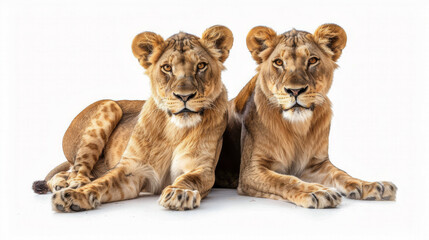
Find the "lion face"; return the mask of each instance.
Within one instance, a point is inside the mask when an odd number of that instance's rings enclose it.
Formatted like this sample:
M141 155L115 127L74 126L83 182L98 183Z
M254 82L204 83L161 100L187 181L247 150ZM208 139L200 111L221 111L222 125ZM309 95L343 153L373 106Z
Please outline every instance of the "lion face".
M180 127L192 127L198 124L201 120L205 109L214 108L213 103L221 93L223 88L221 80L221 72L224 68L223 63L226 59L232 46L233 39L231 31L227 28L222 26L213 26L205 31L201 39L193 35L181 32L172 36L165 41L158 35L149 32L145 32L137 35L133 42L133 50L134 54L139 60L142 66L146 68L151 81L152 95L159 108L165 111L173 122Z
M278 35L271 29L264 27L256 27L249 32L247 39L247 45L253 57L259 64L258 68L259 72L260 81L259 81L261 89L273 106L279 107L284 118L292 122L305 121L311 117L315 108L327 101L326 95L329 90L332 83L333 73L337 65L335 62L339 57L346 43L346 34L342 28L333 24L323 25L317 29L314 35L306 32L293 30L280 35Z

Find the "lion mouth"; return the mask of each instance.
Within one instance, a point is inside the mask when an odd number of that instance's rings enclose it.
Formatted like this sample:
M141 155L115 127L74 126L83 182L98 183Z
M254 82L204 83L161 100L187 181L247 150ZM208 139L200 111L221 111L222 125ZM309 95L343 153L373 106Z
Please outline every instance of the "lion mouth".
M185 107L186 108L184 108L178 112L172 114L175 114L173 115L186 114L192 113L197 114L202 114L204 110L198 111L200 112L193 111Z
M301 109L299 108L310 110L314 110L314 106L313 103L310 107L306 107L301 105L296 102L293 106L287 109L282 110L285 111L285 112L293 109Z

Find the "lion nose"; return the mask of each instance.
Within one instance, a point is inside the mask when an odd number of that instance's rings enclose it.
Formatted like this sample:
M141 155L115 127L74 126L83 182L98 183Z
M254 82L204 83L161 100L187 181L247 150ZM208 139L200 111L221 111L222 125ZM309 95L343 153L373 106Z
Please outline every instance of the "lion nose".
M188 94L189 95L184 95L173 93L174 96L184 102L186 102L191 99L195 97L196 95L196 93Z
M303 88L294 89L288 88L290 89L286 88L284 88L286 89L284 90L292 96L296 97L305 92L308 88L308 86L307 86Z

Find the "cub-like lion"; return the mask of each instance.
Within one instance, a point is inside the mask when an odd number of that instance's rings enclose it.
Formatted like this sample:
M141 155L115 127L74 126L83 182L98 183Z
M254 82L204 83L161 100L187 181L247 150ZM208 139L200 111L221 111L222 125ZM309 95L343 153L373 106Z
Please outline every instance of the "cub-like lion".
M233 43L232 31L223 26L213 26L205 31L201 38L181 32L164 41L162 37L152 32L144 32L136 36L132 44L133 53L143 67L150 78L152 95L147 101L117 101L105 100L94 103L81 112L72 122L63 139L63 148L68 162L57 167L44 181L35 182L33 187L36 192L43 193L49 190L53 192L52 203L54 211L69 212L93 209L101 203L134 198L141 192L162 193L158 202L164 207L175 210L185 210L197 208L200 204L200 200L206 196L216 180L214 173L222 143L222 136L227 124L227 92L221 81L221 72L224 68L223 63L228 56ZM55 173L71 166L71 172L62 171L51 177Z
M216 171L217 185L225 187L238 185L238 193L252 196L287 200L297 205L309 208L324 208L337 206L341 201L341 196L334 188L349 198L371 200L395 200L396 186L390 182L367 182L352 177L332 164L329 159L328 150L329 132L332 114L331 105L327 95L332 83L334 70L337 66L336 62L346 44L346 33L342 28L334 24L321 25L313 34L302 31L294 30L278 35L272 29L265 27L254 27L247 36L247 46L258 65L256 76L243 88L236 98L231 101L228 127L224 135L224 142L220 160ZM240 171L239 181L233 181L237 179L238 171ZM241 157L241 165L236 160Z

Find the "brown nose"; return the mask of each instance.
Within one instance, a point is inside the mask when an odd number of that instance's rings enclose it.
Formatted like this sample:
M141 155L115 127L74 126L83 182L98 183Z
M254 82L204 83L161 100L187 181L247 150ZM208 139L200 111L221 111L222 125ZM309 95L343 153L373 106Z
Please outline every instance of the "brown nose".
M305 86L307 87L296 89L291 89L285 88L285 91L291 95L292 96L296 97L301 94L305 92L308 88L308 86Z
M189 95L184 95L173 93L174 96L184 102L186 102L191 99L195 97L196 95L196 93L188 94Z

